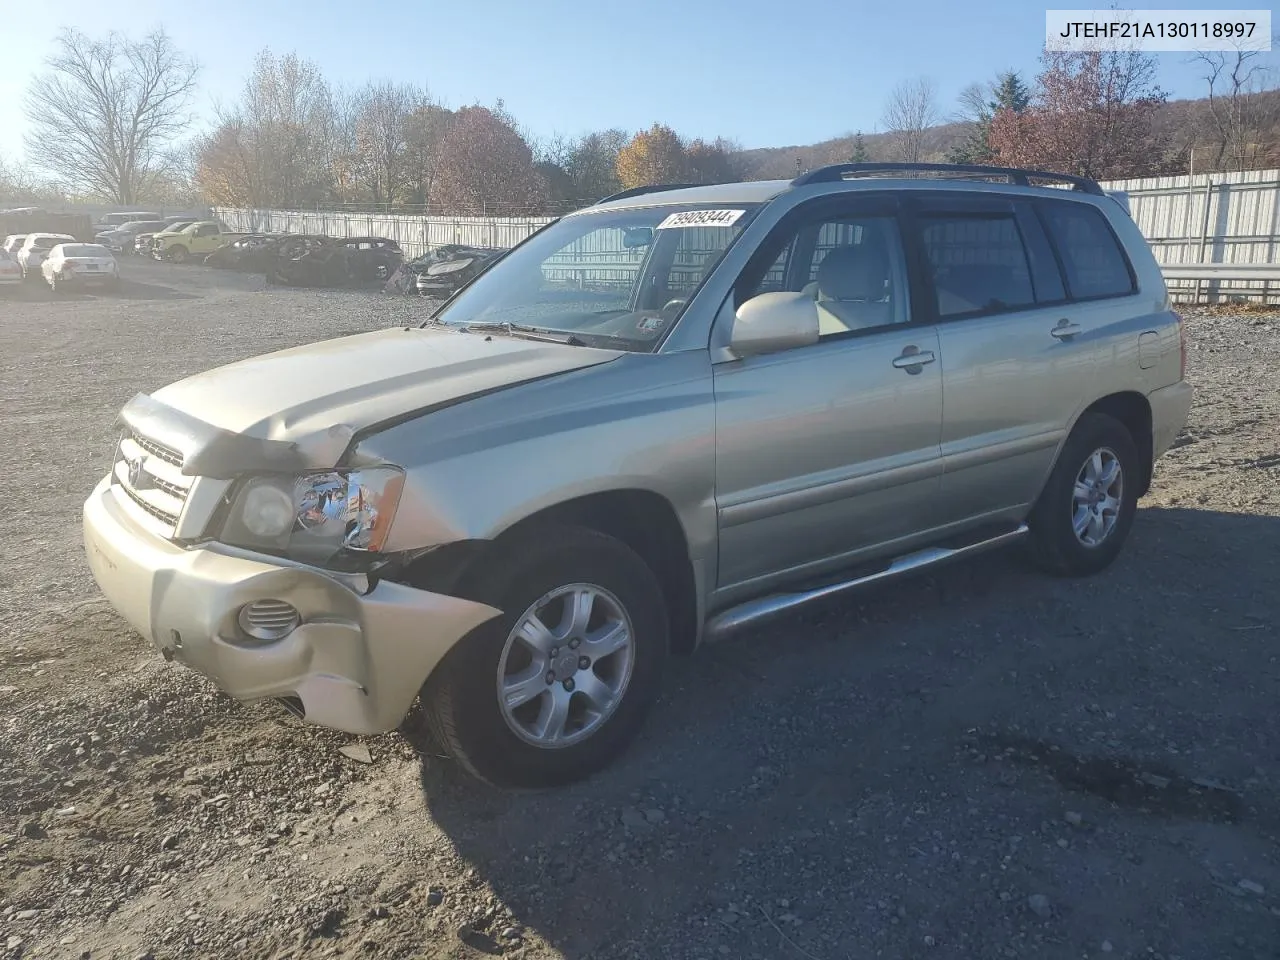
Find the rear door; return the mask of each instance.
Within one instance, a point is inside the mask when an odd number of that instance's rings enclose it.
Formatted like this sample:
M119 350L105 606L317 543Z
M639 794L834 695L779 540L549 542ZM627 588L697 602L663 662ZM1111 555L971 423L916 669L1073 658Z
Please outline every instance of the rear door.
M1084 405L1094 396L1095 370L1103 316L1070 298L1058 255L1047 234L1040 202L1014 196L927 193L912 201L913 233L927 268L930 305L937 318L943 357L942 500L951 523L1018 518L1038 495L1069 428Z
M895 198L863 195L824 198L795 210L781 221L743 274L723 316L757 293L809 291L825 307L818 343L772 354L716 362L713 371L716 405L716 481L719 528L719 587L752 586L835 568L935 524L941 469L942 363L935 324L920 321L911 293Z

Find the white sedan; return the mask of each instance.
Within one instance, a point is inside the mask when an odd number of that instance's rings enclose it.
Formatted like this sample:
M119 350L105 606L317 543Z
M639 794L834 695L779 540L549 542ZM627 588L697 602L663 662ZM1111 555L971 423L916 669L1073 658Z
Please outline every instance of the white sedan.
M44 233L34 233L27 236L16 254L16 258L21 268L24 280L40 276L41 264L54 247L62 243L75 242L75 238L69 235Z
M6 251L0 248L0 285L15 284L21 283L22 279L21 269L16 260Z
M120 281L117 262L109 250L101 244L63 243L52 248L41 266L42 273L51 290L57 292L70 287L104 286L113 289L118 288Z

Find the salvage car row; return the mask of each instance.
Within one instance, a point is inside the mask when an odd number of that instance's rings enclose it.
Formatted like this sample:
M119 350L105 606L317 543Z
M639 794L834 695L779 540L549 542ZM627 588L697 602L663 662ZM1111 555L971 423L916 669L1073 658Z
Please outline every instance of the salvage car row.
M77 242L71 234L51 233L12 234L4 239L0 261L0 283L43 279L53 288L71 285L82 275L120 277L116 257L130 254L176 263L200 261L214 268L262 273L267 283L295 286L346 287L381 282L385 292L446 299L505 254L506 250L454 244L438 247L422 257L407 260L397 241L377 236L342 237L265 233L236 233L219 221L168 218L108 224L96 236L92 251L92 262L80 269L76 261L89 255L81 249L71 257L54 256L59 245ZM50 274L42 266L48 258L58 264Z

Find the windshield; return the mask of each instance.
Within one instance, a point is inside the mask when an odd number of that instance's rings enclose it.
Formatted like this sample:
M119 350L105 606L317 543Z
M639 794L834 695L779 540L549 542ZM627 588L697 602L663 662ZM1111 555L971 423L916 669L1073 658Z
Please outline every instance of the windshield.
M605 345L643 351L652 349L748 222L757 205L682 204L581 214L560 220L517 247L476 280L434 318L435 322L456 325L531 327L537 331L563 335L590 345Z

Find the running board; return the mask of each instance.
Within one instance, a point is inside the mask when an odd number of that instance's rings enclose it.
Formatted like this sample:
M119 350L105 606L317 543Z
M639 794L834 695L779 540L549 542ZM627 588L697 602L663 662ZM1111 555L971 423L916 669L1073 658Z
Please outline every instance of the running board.
M1020 539L1029 529L1023 523L1013 530L966 545L955 547L930 547L899 557L882 569L850 579L836 582L805 591L773 594L732 607L717 614L706 625L704 635L707 640L717 640L739 629L781 614L808 603L867 585L890 579L953 560L983 552Z

